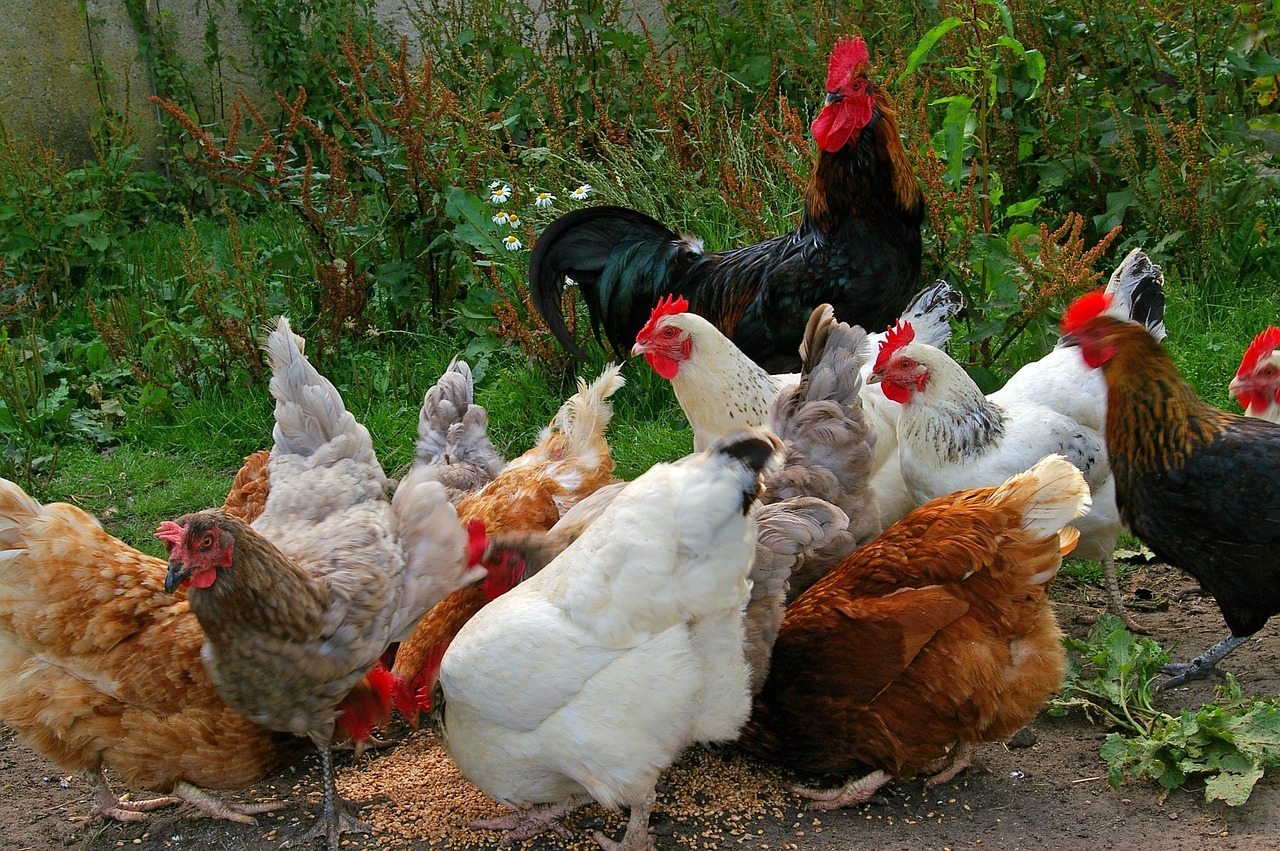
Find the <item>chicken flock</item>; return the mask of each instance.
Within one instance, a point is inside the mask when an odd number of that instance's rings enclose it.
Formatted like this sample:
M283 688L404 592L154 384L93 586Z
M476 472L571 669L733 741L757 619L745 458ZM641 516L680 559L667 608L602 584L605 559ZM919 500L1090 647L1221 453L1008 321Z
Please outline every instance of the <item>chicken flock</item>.
M620 482L606 435L623 377L617 364L577 387L528 451L508 463L491 444L468 364L456 359L424 397L413 464L397 483L380 466L371 437L309 360L285 317L266 336L276 420L270 448L247 458L224 504L160 524L168 563L128 547L70 504L42 504L0 479L0 720L61 769L83 774L93 790L95 816L133 821L179 801L242 823L278 804L224 800L313 749L320 753L322 804L310 838L339 848L343 831L369 831L338 793L330 750L345 737L362 749L398 710L416 730L425 714L466 779L512 812L474 826L499 831L504 844L565 827L559 819L587 801L631 810L623 837L594 836L603 849L648 850L658 777L692 744L726 742L805 775L847 778L833 789L796 787L818 809L862 803L890 781L944 782L966 767L977 744L1004 741L1028 723L1060 683L1067 663L1048 589L1068 552L1103 563L1110 607L1134 628L1115 579L1113 551L1124 529L1200 582L1218 603L1231 634L1193 661L1169 666L1170 684L1205 675L1280 610L1280 328L1259 333L1229 387L1248 415L1232 415L1201 403L1166 355L1162 273L1140 250L1123 259L1105 290L1082 297L1064 313L1059 345L987 395L944 350L962 299L945 281L918 290L922 204L885 91L866 77L867 45L853 36L832 48L825 106L812 126L819 152L799 229L760 245L715 254L636 212L613 206L569 214L546 231L531 256L531 293L553 332L579 354L559 312L565 275L577 278L594 326L669 382L693 433L694 453ZM158 793L139 802L114 795L104 768L130 790Z

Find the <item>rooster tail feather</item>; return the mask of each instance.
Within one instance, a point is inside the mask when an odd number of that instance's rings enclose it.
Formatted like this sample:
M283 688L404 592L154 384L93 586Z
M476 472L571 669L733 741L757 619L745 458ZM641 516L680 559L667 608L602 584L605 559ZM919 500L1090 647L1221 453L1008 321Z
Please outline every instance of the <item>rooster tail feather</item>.
M1028 470L1012 477L996 489L989 498L990 503L1021 503L1023 513L1022 528L1040 539L1056 536L1074 519L1086 513L1092 501L1088 487L1081 472L1061 455L1051 454L1043 458Z
M587 306L593 331L599 341L602 328L612 349L624 358L653 305L664 292L678 235L653 218L634 210L613 206L598 206L570 212L551 222L536 242L530 257L529 290L532 305L563 347L581 361L587 356L574 340L563 313L562 298L566 275L574 279Z
M1160 267L1154 264L1141 249L1135 248L1124 259L1113 273L1105 290L1111 297L1111 306L1108 313L1118 319L1142 324L1157 341L1163 340L1166 335L1164 321L1165 297L1163 287L1163 275Z
M916 333L916 340L938 348L944 348L952 333L950 321L964 306L963 295L944 280L937 280L934 284L918 292L900 317L912 325Z

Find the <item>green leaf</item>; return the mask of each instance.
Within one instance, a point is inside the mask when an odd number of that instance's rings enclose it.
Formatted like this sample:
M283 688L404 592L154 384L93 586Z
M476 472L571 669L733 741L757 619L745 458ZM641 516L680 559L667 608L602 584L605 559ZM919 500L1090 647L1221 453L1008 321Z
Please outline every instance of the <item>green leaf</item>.
M1247 802L1255 785L1264 776L1264 770L1260 767L1256 767L1246 772L1240 773L1225 771L1207 779L1205 787L1205 800L1209 802L1221 799L1231 806L1239 806Z
M1032 215L1036 210L1044 201L1044 197L1038 196L1023 201L1010 204L1007 208L1005 213L1007 217L1015 218Z
M899 83L918 68L923 62L931 50L944 35L961 24L963 20L953 17L948 17L932 28L922 37L910 54L906 68L898 80Z
M67 215L62 218L62 223L68 227L75 227L95 222L102 218L102 211L98 210L84 210Z

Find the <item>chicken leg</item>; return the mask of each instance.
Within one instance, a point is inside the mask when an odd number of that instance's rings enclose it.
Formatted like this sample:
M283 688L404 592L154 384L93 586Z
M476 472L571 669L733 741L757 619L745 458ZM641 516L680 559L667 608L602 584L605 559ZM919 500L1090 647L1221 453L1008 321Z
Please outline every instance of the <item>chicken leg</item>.
M506 847L516 842L523 841L551 829L565 839L572 837L560 821L561 818L591 800L590 796L576 796L563 803L544 807L529 807L518 809L506 815L490 819L471 821L467 827L474 829L505 831L499 842L500 846Z
M971 766L975 749L972 743L961 743L954 746L951 752L944 760L940 769L926 780L925 787L930 788L946 783L953 779L960 773Z
M1108 596L1108 608L1111 613L1122 619L1128 629L1136 634L1149 635L1151 630L1136 620L1129 612L1126 607L1120 592L1113 553L1108 555L1101 562L1103 568Z
M335 774L332 766L331 743L333 724L329 723L327 731L312 731L309 736L319 751L322 765L323 811L316 824L300 838L284 842L281 847L304 845L319 837L325 837L329 851L338 851L341 832L371 833L373 828L350 813L345 802L337 791Z
M1161 672L1173 676L1157 686L1157 692L1195 680L1214 675L1222 676L1222 672L1216 667L1217 663L1247 641L1247 638L1228 635L1204 653L1189 662L1181 663L1170 663L1162 667Z
M632 805L627 828L621 841L616 843L597 830L594 834L594 838L604 851L654 851L654 843L648 827L649 818L656 801L655 791L651 790L642 802Z
M877 791L893 779L892 775L882 770L876 770L862 777L851 780L842 786L831 790L818 790L800 786L791 787L797 794L810 800L809 809L832 810L864 803L870 800Z
M257 820L253 816L263 813L275 811L284 807L284 802L262 802L254 804L243 804L224 800L206 790L185 781L179 781L173 791L173 795L211 817L244 824L256 824Z
M92 815L97 817L114 819L123 822L139 822L146 818L146 813L180 803L180 799L176 797L166 796L140 801L123 801L111 791L104 774L100 768L95 771L86 771L86 776L94 791L96 801Z

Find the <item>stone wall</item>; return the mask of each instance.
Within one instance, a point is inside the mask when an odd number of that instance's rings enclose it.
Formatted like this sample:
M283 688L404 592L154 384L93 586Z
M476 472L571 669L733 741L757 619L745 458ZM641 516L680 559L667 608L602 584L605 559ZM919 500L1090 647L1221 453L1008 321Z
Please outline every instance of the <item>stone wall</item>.
M146 99L152 92L149 75L139 55L140 44L123 0L86 0L89 26L74 0L0 0L0 121L12 133L46 139L77 161L89 153L88 132L103 99L115 109L126 110L139 123L139 139L152 165L157 163L158 122L155 108ZM224 0L219 25L220 48L227 58L221 65L221 93L228 107L236 89L243 89L259 104L268 100L258 85L246 28L236 11L236 0ZM208 0L145 0L148 14L164 13L172 18L184 62L203 71L203 42ZM408 34L411 46L417 39L407 9L415 7L413 0L378 0L376 15L394 32ZM219 96L211 80L209 102ZM106 73L94 75L95 61ZM655 6L660 0L645 0L644 5Z

